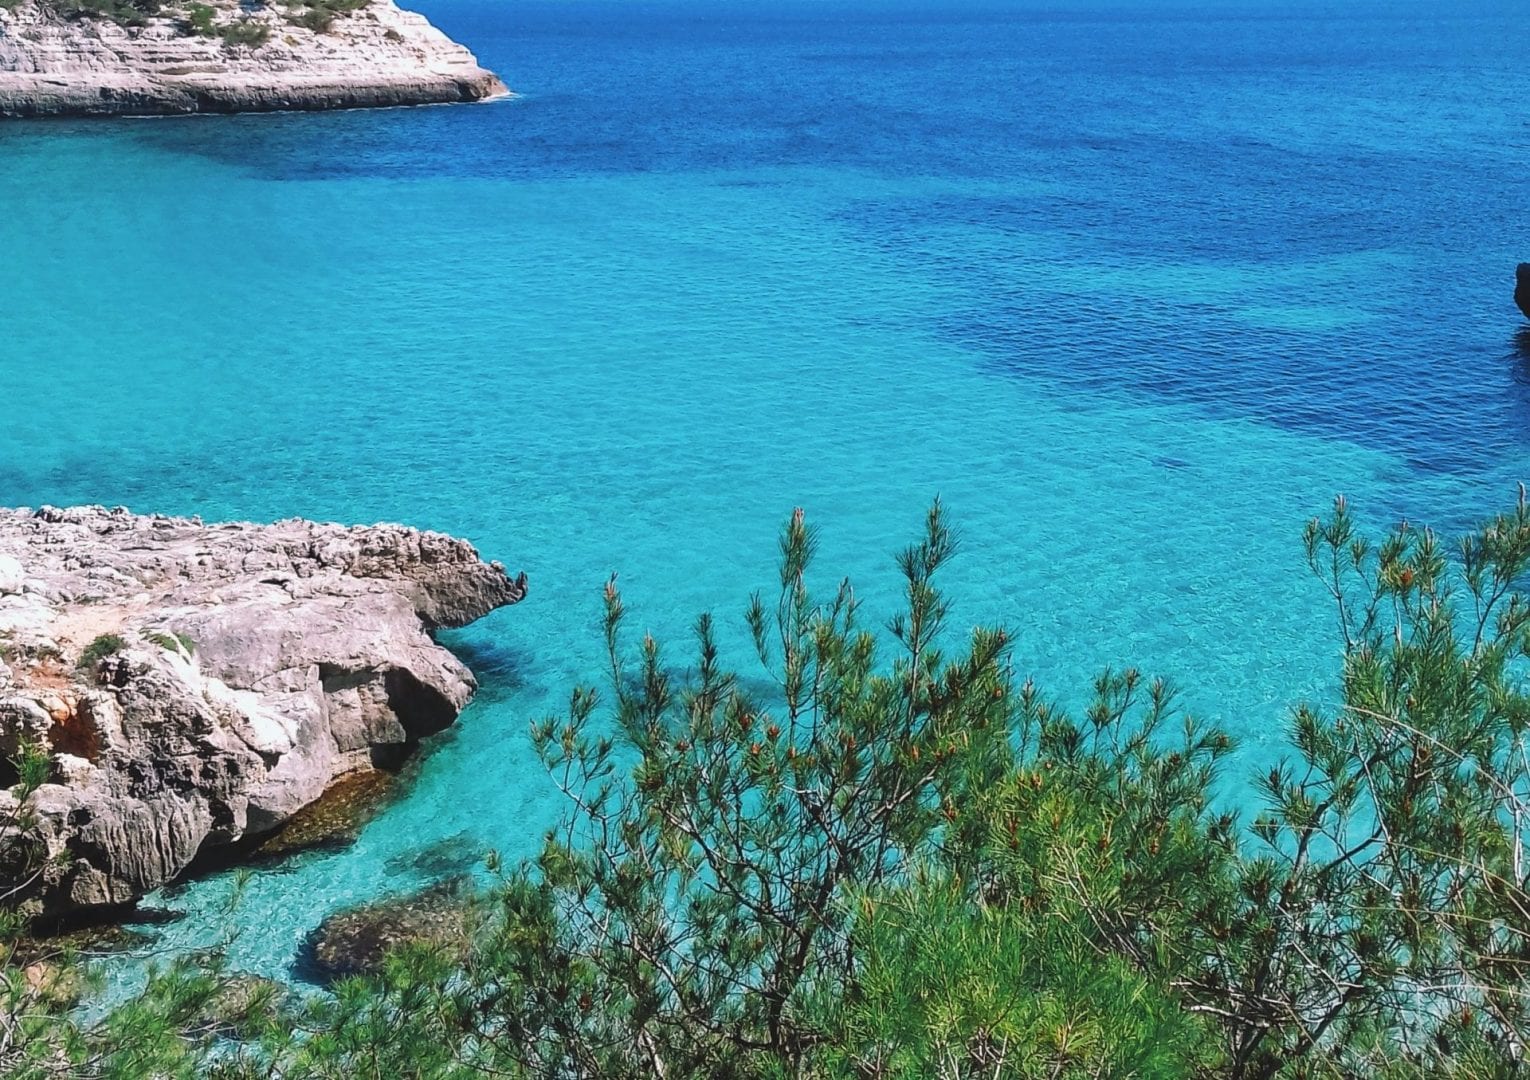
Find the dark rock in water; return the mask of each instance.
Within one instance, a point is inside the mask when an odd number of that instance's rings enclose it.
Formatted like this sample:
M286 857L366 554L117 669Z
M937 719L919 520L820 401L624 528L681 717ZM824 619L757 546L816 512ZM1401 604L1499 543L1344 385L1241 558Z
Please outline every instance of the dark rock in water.
M291 998L288 988L273 980L246 973L236 973L220 981L217 988L202 1004L198 1017L208 1030L226 1038L237 1038L276 1013Z
M1530 263L1521 263L1517 265L1516 278L1516 287L1514 295L1515 302L1525 317L1530 318Z
M332 914L309 935L294 964L295 975L323 986L345 977L377 973L389 951L406 944L426 944L455 951L466 950L474 896L469 878L460 877L437 883L417 893L387 899Z
M62 955L98 956L130 952L153 944L156 939L155 934L114 923L102 923L58 928L42 928L50 931L20 938L14 945L14 963L24 964L52 959Z
M389 874L413 873L428 877L438 878L465 873L485 859L485 848L466 831L443 839L421 848L390 857L383 866Z
M37 920L30 925L25 934L11 942L10 965L22 968L34 965L57 967L67 958L89 958L132 953L154 948L159 940L158 933L148 928L175 922L185 917L185 913L162 908L143 908L129 907L113 912L109 919L61 920Z

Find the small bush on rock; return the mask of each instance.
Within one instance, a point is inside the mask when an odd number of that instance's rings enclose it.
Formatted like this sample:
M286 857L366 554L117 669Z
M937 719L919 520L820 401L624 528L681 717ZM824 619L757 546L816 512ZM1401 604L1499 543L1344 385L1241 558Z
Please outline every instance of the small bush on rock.
M184 634L176 632L150 632L145 634L146 640L170 652L183 652L189 656L194 650L194 643L192 639Z
M186 25L189 32L198 36L211 37L218 33L214 22L215 10L206 4L192 4L187 10Z
M289 24L302 26L316 33L326 33L330 31L338 17L361 10L369 4L371 0L312 0L306 4L293 6L303 8L297 15L289 14L287 20Z
M41 6L63 18L75 20L84 19L106 19L126 27L141 27L147 25L149 18L160 14L161 8L160 0L44 0Z
M293 25L300 26L318 34L327 33L332 27L336 16L332 11L322 7L314 7L303 11L300 15L288 17L288 22Z
M117 634L107 633L97 637L88 644L82 653L79 662L80 669L91 670L102 660L123 650L127 645L126 641Z
M226 47L244 47L255 49L265 45L270 38L271 30L268 24L254 20L246 19L224 26L220 32Z

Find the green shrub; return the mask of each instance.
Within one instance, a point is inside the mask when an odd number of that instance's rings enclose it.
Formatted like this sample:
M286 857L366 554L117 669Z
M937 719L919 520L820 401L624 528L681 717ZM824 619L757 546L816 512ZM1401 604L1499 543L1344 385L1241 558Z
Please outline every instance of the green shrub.
M189 32L198 36L209 37L216 36L218 32L215 22L215 9L205 4L195 3L187 7L186 26Z
M104 659L121 651L127 647L127 642L117 634L108 633L100 635L91 641L82 652L79 662L80 669L92 670Z
M316 33L327 33L333 26L338 17L363 9L369 4L371 0L310 0L297 15L288 14L287 20L289 24L302 26Z
M67 19L106 19L126 27L139 27L147 25L148 19L159 14L161 10L160 0L44 0L44 7Z
M194 641L188 636L178 632L163 633L159 632L149 632L145 634L146 640L170 652L183 652L189 656L194 650Z
M12 975L15 939L25 927L25 919L14 900L40 871L47 851L35 841L35 818L30 796L50 778L52 764L45 748L23 738L12 755L0 759L0 790L5 790L13 800L0 805L0 869L5 875L6 885L5 902L0 904L0 966L6 976ZM15 1016L15 989L8 978L0 981L0 1009L7 1009L4 1015ZM3 1068L10 1062L0 1052L0 1075L14 1075Z
M336 14L326 7L316 6L308 9L296 16L289 16L287 21L293 25L301 26L315 33L327 33L332 27L336 18Z
M244 19L224 26L220 32L225 45L232 47L246 47L252 49L259 48L270 39L271 29L269 25L258 20Z
M1343 501L1306 531L1307 560L1335 599L1343 668L1332 709L1295 708L1288 761L1245 781L1263 807L1247 820L1219 810L1213 797L1233 744L1225 733L1187 718L1168 687L1129 670L1102 673L1083 712L1072 715L1015 677L1003 629L954 630L934 578L956 546L937 506L920 541L901 554L902 610L886 625L863 620L848 582L819 596L808 588L816 539L799 512L782 533L779 591L745 609L753 671L727 665L710 615L697 618L690 664L672 665L651 635L629 643L623 600L612 581L605 589L605 691L575 687L566 714L533 725L533 746L569 802L538 856L503 872L492 908L467 955L419 946L395 952L377 975L345 981L284 1015L263 1015L235 1054L219 1034L253 1027L210 1022L206 1004L223 975L184 963L88 1027L36 999L10 959L0 986L0 1016L28 1015L0 1045L0 1076L93 1076L722 1077L744 1080L911 1080L938 1077L1279 1080L1525 1077L1530 1035L1530 595L1530 506L1523 500L1446 553L1431 532L1401 526L1377 543L1358 535Z

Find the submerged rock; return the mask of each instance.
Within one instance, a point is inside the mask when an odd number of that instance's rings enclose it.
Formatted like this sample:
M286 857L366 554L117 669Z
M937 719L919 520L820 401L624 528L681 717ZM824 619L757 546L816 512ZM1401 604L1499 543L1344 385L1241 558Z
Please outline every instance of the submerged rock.
M0 116L133 115L341 108L476 101L509 93L499 79L417 13L399 10L391 0L284 0L254 3L239 0L113 0L92 5L62 0L22 0L16 4L0 3Z
M337 780L315 801L302 808L275 832L262 840L255 848L253 854L262 859L278 859L305 851L342 849L351 845L359 838L361 829L397 792L399 781L395 774L381 769L356 771Z
M349 976L377 973L389 952L405 944L420 944L449 949L465 949L468 943L473 897L469 878L459 877L445 880L413 894L391 898L338 912L325 919L308 937L294 967L303 978L324 985Z
M0 751L10 756L24 739L39 742L50 755L53 777L32 795L38 861L22 880L30 911L48 917L126 905L180 874L194 859L275 831L349 773L397 761L421 738L451 724L476 689L472 674L429 632L465 624L525 596L525 575L512 579L499 563L484 563L466 541L394 525L350 528L295 520L271 525L225 524L88 508L0 511L0 555L21 564L24 587L0 600ZM0 790L0 819L15 807L15 795ZM14 861L0 876L14 884L21 870Z
M1516 276L1516 287L1514 295L1515 302L1525 317L1530 318L1530 263L1521 263L1517 265Z
M465 831L436 841L428 845L392 856L384 864L384 869L391 874L414 874L434 878L440 878L464 873L485 862L487 852L478 839Z
M202 1004L197 1019L211 1031L225 1038L237 1039L273 1016L290 1000L291 995L287 987L273 980L246 973L236 973L220 979L215 990Z
M73 926L31 928L27 934L15 940L12 962L17 964L56 963L66 958L97 957L134 952L153 947L159 936L152 928L152 920L139 920L135 911L131 922L99 922Z

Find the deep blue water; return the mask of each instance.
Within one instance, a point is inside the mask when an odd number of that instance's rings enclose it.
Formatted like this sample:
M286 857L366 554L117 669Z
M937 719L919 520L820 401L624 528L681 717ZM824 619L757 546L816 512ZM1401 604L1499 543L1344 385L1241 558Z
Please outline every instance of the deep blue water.
M1330 699L1337 655L1322 591L1301 572L1300 525L1344 490L1373 527L1404 516L1455 531L1507 502L1530 466L1530 338L1510 300L1514 263L1529 256L1523 20L1509 3L956 4L513 3L435 0L422 8L521 94L490 105L387 112L0 126L0 359L7 409L0 433L0 504L99 502L212 517L395 520L458 532L532 577L532 599L452 638L485 677L485 692L426 761L416 789L345 854L307 857L251 882L240 909L235 965L284 972L303 934L336 905L421 883L449 855L529 851L560 806L526 746L525 729L594 667L599 585L617 569L639 621L678 643L696 610L715 608L737 640L744 597L770 580L774 528L798 504L824 528L823 579L853 573L874 617L892 610L890 552L913 535L930 497L943 494L965 536L949 581L962 623L998 619L1016 629L1016 668L1072 701L1102 664L1132 662L1178 681L1188 704L1241 737L1240 769L1282 754L1281 719L1297 698ZM164 900L193 914L164 933L174 949L210 940L230 881L214 877Z

